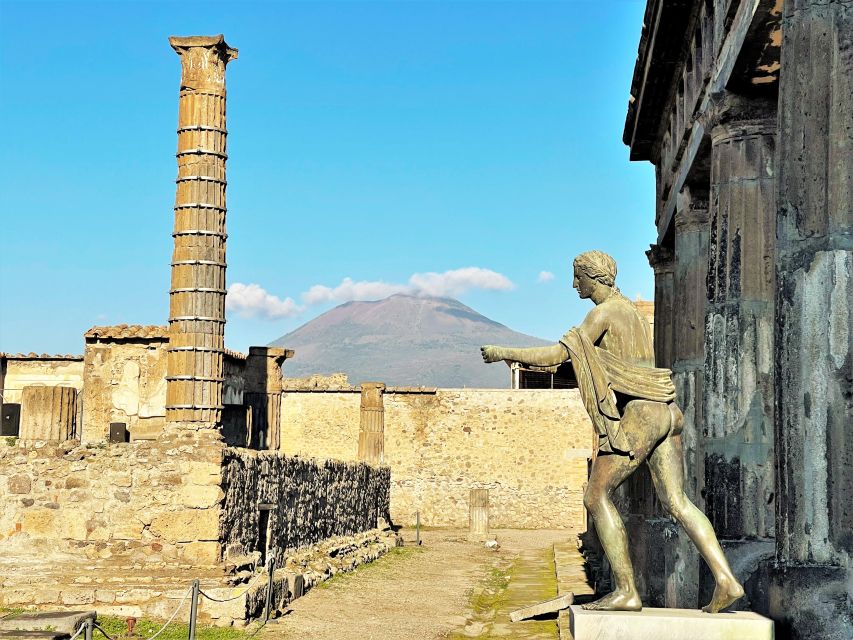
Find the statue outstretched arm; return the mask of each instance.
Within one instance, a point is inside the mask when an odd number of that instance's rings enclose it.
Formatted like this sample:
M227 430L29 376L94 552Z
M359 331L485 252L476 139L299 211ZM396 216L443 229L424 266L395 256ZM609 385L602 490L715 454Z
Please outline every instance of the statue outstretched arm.
M526 348L520 348L504 347L488 345L481 347L481 351L484 362L489 363L505 360L513 361L528 365L546 367L559 365L569 360L569 352L563 344L559 343L549 346Z

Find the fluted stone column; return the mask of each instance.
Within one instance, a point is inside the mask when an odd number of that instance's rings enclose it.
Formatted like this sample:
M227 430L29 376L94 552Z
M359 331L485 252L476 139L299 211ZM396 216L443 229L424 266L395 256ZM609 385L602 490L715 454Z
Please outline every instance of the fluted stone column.
M658 245L652 245L646 253L650 266L654 269L655 287L655 309L654 346L656 366L660 367L671 368L674 358L674 319L675 315L674 302L674 255L671 248Z
M674 360L672 368L679 406L684 414L683 441L685 468L685 489L692 501L701 505L704 476L702 445L704 419L702 409L705 356L705 319L707 304L706 282L708 269L710 235L708 209L708 192L685 187L678 196L675 223L674 306L677 311L674 318L675 330Z
M282 378L282 366L285 360L293 356L294 350L272 347L250 347L246 365L244 401L251 411L247 433L247 445L253 448L269 450L276 450L280 448Z
M169 317L170 342L168 346L166 416L167 423L194 423L198 425L215 425L221 420L226 283L225 279L226 207L225 196L226 132L226 106L225 71L227 63L237 57L237 51L229 47L220 36L171 37L170 43L180 57L182 69L179 110L177 163L178 167Z
M709 240L708 192L686 186L678 195L675 219L675 253L673 293L674 355L672 369L678 404L684 415L682 439L685 490L692 501L701 507L703 502L704 478L703 411L705 315L707 303L706 286ZM684 531L679 528L669 532L673 536L668 546L665 540L657 541L674 555L667 563L669 570L666 580L664 604L668 607L695 608L699 606L699 576L701 559L694 545Z
M64 441L74 437L77 411L77 390L71 387L53 386L27 386L22 389L19 438L24 441Z
M769 595L770 615L781 623L782 637L837 639L853 637L853 609L850 592L853 581L853 396L853 2L847 0L786 0L784 7L779 103L779 164L776 274L778 287L776 327L776 365L777 549Z
M384 402L383 397L386 386L379 382L363 382L361 386L360 426L358 446L358 459L372 465L381 465L384 460Z
M774 537L773 399L773 339L775 280L773 266L775 251L775 104L728 95L719 98L708 120L711 129L710 254L707 280L708 300L705 334L704 426L705 444L705 509L719 537L727 540L766 539Z

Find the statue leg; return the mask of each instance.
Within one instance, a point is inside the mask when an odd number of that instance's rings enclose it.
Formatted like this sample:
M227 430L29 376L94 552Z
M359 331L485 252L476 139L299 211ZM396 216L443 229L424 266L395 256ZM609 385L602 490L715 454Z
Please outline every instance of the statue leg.
M592 516L597 534L609 561L614 575L616 587L613 592L594 602L583 605L584 609L638 611L643 607L635 584L633 568L629 552L626 531L622 520L611 498L613 491L643 462L636 458L632 459L625 455L599 455L594 461L584 498L585 506Z
M705 612L716 613L731 605L744 594L743 588L733 574L711 524L705 514L694 505L685 494L683 487L683 473L681 444L680 437L666 437L649 456L648 462L655 487L662 504L671 515L679 522L695 545L711 570L716 582L716 588L710 603L702 608Z

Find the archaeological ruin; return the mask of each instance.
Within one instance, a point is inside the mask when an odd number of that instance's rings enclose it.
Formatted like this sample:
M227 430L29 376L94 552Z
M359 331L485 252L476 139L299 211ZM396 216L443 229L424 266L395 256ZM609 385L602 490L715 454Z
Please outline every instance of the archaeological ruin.
M282 377L292 349L256 346L244 354L225 348L226 192L226 67L238 54L219 36L169 39L181 62L176 186L168 325L93 326L83 336L83 355L0 354L0 423L6 442L0 449L0 486L9 497L0 516L0 607L91 606L106 614L167 617L186 594L187 586L199 578L203 594L199 615L222 626L256 617L264 606L272 567L274 607L282 607L318 582L383 554L400 541L388 525L475 528L482 537L497 528L584 530L587 522L581 498L594 442L577 389L531 382L523 389L445 389L389 386L377 381L350 385L344 376L302 381Z
M225 68L238 54L219 36L169 39L181 60L176 192L169 326L96 326L86 332L83 356L0 354L2 433L7 438L0 451L0 483L7 497L0 519L2 545L0 607L92 606L105 613L166 618L187 595L187 587L198 579L203 593L198 613L203 618L224 626L256 616L268 602L277 609L319 581L378 557L399 542L389 527L390 469L374 464L286 457L278 451L281 408L281 365L294 352L281 348L251 347L247 356L224 348L226 173Z
M780 638L851 638L853 607L850 597L853 514L849 508L853 473L850 432L853 367L850 320L853 283L853 5L847 0L704 0L698 3L648 0L623 138L632 159L655 165L657 241L647 254L655 275L655 348L657 365L672 368L686 422L684 430L685 472L691 498L707 512L747 590L748 601L740 605L774 618ZM695 608L708 595L693 588L701 571L706 592L709 579L685 535L663 516L646 474L623 487L623 508L633 538L645 541L636 562L646 603Z

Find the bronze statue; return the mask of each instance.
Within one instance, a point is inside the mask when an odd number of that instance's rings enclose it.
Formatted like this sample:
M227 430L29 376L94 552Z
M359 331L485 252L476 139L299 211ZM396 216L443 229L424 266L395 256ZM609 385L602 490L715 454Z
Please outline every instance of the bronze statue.
M598 434L598 454L593 464L584 500L613 571L616 585L612 593L585 605L585 609L639 611L642 605L636 586L625 527L612 501L612 493L644 462L648 463L659 499L669 513L682 525L713 573L717 585L710 602L702 611L716 613L731 605L745 593L733 574L709 520L686 496L683 487L681 437L683 415L675 402L675 390L668 369L655 368L650 325L615 285L616 263L611 257L601 251L590 251L575 257L573 286L581 298L590 298L596 305L579 326L570 330L553 346L526 348L487 346L481 348L483 359L488 363L505 360L541 367L551 367L570 360L574 369L582 399Z

